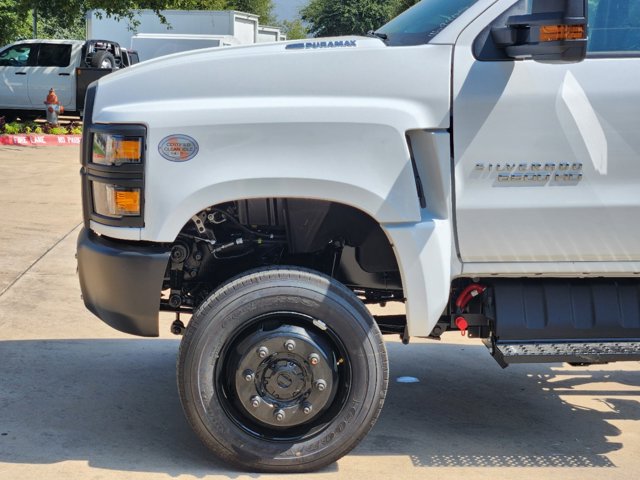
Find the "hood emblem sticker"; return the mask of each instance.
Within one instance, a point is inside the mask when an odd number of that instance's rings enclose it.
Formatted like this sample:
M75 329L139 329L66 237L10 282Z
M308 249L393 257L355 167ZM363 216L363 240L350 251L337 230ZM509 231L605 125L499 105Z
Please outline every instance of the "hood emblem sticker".
M161 140L158 146L158 150L161 156L166 159L173 162L183 162L191 160L198 154L199 146L196 140L189 136L180 134L168 136Z
M287 44L285 48L287 50L302 50L313 49L336 48L353 47L357 47L357 40L346 40L342 41L315 41L295 43Z

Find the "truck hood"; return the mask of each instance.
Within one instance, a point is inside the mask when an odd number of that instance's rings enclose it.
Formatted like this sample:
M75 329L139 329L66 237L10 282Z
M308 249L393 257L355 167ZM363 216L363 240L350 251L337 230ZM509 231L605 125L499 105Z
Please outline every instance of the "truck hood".
M172 54L145 61L135 65L135 69L157 67L161 65L170 65L177 66L185 62L198 61L198 57L205 56L213 58L224 57L232 57L236 58L245 56L264 55L296 50L321 50L342 48L359 49L384 48L385 44L379 38L356 36L341 37L319 38L263 43L257 44L207 48ZM118 74L124 74L132 70L128 69L116 72Z
M452 50L451 45L423 45L408 47L389 47L379 38L351 36L347 37L320 38L244 46L203 49L150 60L107 76L99 81L92 120L97 123L149 123L158 113L176 109L165 105L185 102L185 110L196 108L215 110L230 105L256 105L276 103L294 108L300 105L327 106L339 98L373 104L391 100L395 101L397 110L410 112L416 119L408 123L414 128L447 128L449 124L450 67Z

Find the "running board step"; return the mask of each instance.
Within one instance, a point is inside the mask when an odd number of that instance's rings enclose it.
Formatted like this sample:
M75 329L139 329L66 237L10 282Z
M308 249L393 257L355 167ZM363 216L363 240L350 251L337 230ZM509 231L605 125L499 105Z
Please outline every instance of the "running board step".
M504 367L509 364L524 363L549 363L562 362L582 364L604 363L622 361L640 361L640 341L616 341L612 342L564 342L550 343L546 342L536 343L498 343L493 346L493 357Z

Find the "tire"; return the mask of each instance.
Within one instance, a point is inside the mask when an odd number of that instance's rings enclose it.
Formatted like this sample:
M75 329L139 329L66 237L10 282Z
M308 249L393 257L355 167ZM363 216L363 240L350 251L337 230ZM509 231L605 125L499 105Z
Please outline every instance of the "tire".
M116 68L116 62L114 56L109 52L104 50L100 50L94 54L91 60L91 66L95 68L112 69L112 70Z
M352 450L372 428L382 408L388 383L388 364L386 351L379 329L365 306L348 288L328 277L309 270L291 267L255 270L231 281L212 294L194 313L180 346L177 367L178 389L185 414L194 431L211 451L224 461L244 470L287 473L312 471L332 463Z

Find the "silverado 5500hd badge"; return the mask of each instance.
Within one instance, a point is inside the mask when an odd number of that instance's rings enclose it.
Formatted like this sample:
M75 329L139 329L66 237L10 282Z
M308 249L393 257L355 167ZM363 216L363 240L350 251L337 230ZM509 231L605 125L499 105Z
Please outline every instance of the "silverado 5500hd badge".
M554 185L558 186L565 185L575 185L583 179L583 164L578 162L563 162L559 163L547 162L545 163L504 163L500 164L486 163L476 163L471 178L482 180L493 180L495 186L535 186Z

